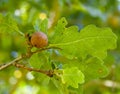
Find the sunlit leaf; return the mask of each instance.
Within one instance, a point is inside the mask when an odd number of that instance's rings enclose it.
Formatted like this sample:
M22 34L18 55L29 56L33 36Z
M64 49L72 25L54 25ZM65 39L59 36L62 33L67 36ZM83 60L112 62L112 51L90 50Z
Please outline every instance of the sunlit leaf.
M63 70L63 74L61 78L62 78L62 82L65 84L69 85L75 88L78 88L78 84L80 84L84 83L84 75L77 67L73 67L71 68L67 68Z
M85 75L86 81L99 78L102 78L108 75L108 73L109 73L107 68L103 63L103 61L102 61L97 58L92 58L88 59L85 63L84 61L83 67L84 66L83 72Z
M2 32L11 33L15 33L16 32L23 36L24 36L24 33L21 32L18 27L16 22L10 14L9 14L5 16L4 17L1 13L0 16L0 32L4 33Z
M42 64L38 55L38 53L37 53L33 55L32 55L30 59L29 60L31 66L35 68L40 68L43 63Z
M46 33L47 35L48 24L48 20L47 19L41 20L39 19L35 21L34 25L34 29L37 31L41 31Z
M107 51L109 49L114 49L116 46L116 42L117 38L115 34L114 34L110 28L99 28L93 25L89 25L85 27L79 32L78 31L78 27L74 26L69 27L67 28L65 27L67 23L65 19L63 17L58 23L55 29L55 33L52 40L51 41L51 46L55 46L59 47L63 49L62 51L69 54L74 55L72 56L77 55L83 57L85 57L87 55L91 55L97 57L102 58L106 57ZM61 26L61 30L60 28Z

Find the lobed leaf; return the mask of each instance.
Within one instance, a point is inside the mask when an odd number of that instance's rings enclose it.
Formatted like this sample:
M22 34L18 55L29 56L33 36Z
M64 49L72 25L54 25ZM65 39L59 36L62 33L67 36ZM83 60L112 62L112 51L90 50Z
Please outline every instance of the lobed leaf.
M40 61L40 59L38 55L38 53L36 53L32 55L29 60L30 65L35 68L40 68L42 64Z
M65 29L65 27L67 24L67 22L65 18L61 18L61 20L59 20L57 26L56 26L54 31L53 34L53 35L50 40L51 43L59 43L60 41L61 39L62 41L62 36Z
M13 33L17 32L18 33L23 36L24 36L24 33L21 32L18 27L16 22L11 15L9 15L3 16L1 13L0 16L0 32Z
M51 62L49 60L49 52L46 51L42 51L44 52L35 53L30 57L29 62L32 67L45 70L49 70L51 67Z
M84 28L79 32L78 31L78 27L74 26L71 26L67 28L65 27L67 24L66 20L63 17L58 23L55 29L55 30L54 34L55 33L52 38L54 38L51 41L52 45L51 43L50 46L55 46L59 47L63 49L62 52L66 54L66 53L74 56L75 55L80 56L85 58L87 55L91 55L95 57L98 57L102 59L106 57L107 51L109 49L114 49L116 46L116 42L117 38L115 34L114 34L110 28L99 28L93 25L89 25ZM62 23L63 22L65 23Z
M108 75L109 71L108 73L108 68L104 65L103 61L97 58L91 58L84 62L85 63L81 66L84 66L83 70L82 68L82 72L84 73L86 80L85 78L86 81L99 78L102 78Z
M71 86L75 88L78 88L78 84L80 84L84 83L84 75L77 67L73 67L71 68L67 68L63 70L63 75L61 76L62 80L63 83Z
M47 34L48 24L48 19L41 20L39 19L35 21L34 25L34 29L37 31L41 31Z

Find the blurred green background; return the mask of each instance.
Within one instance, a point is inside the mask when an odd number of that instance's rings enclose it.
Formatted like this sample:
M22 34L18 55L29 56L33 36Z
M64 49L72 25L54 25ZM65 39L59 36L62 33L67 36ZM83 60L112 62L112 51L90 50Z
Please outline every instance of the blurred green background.
M83 94L120 94L120 0L0 0L0 12L4 15L11 13L10 14L15 17L14 18L17 22L20 30L25 33L29 31L33 30L33 24L34 20L39 18L42 19L48 18L48 30L51 31L61 17L65 17L68 21L68 26L73 25L77 25L80 29L87 25L92 24L94 24L99 27L110 27L113 31L118 36L118 40L117 47L114 51L110 51L106 59L104 60L106 65L109 69L109 74L106 78L102 79L98 79L87 82L83 85ZM0 71L0 94L60 94L58 89L55 87L53 83L48 84L47 86L47 80L41 80L41 82L37 82L37 81L30 72L21 69L13 68L15 67L11 67L4 70L5 71ZM0 31L0 64L10 61L15 58L20 54L26 52L26 48L25 45L21 45L22 43L24 44L24 39L18 35L14 36L14 34L10 35L10 36L6 34L2 34L2 31ZM75 93L70 93L73 94L77 94Z

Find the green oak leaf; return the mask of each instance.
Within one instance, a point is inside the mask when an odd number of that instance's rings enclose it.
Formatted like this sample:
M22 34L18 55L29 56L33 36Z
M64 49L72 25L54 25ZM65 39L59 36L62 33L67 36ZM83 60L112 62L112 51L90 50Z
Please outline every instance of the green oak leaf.
M24 36L24 32L23 34L19 29L17 25L17 23L10 14L9 14L5 16L4 17L1 13L0 16L0 32L5 32L10 34L18 32L16 33L18 33L23 36Z
M60 41L61 39L62 41L62 36L65 29L65 27L67 24L67 22L65 18L61 18L58 22L57 25L54 30L53 35L50 39L50 42L53 43L59 43Z
M32 67L45 70L51 69L51 62L49 60L49 54L50 56L49 52L45 51L42 52L36 53L35 53L30 57L29 62Z
M106 57L107 53L107 50L112 49L114 49L116 46L117 37L116 36L112 31L110 28L99 28L94 25L89 25L85 27L79 32L78 31L78 27L76 26L71 26L66 28L67 23L65 19L66 18L61 18L63 19L59 20L57 26L55 28L53 36L51 40L50 39L51 43L50 46L54 46L62 48L62 50L61 52L67 55L78 56L80 56L84 58L88 55L93 55L91 56L97 57L102 59ZM62 23L63 22L65 23Z
M46 33L47 35L48 23L48 19L41 20L39 19L35 21L34 25L34 29L37 31L41 31Z
M48 85L50 81L50 77L47 76L47 75L40 73L36 72L32 72L33 76L34 75L37 82L37 84L38 82L40 86L40 84L43 85Z
M41 58L40 58L38 53L33 54L30 58L29 61L29 62L32 67L37 68L39 69L43 64L43 62L41 62Z
M69 68L63 69L63 75L61 77L63 85L64 84L66 84L75 88L78 88L78 84L80 84L84 83L84 74L76 67L71 67L73 68Z
M63 67L64 68L68 68L77 66L82 72L85 76L85 81L88 81L94 79L102 78L108 75L109 71L104 62L102 62L104 61L100 59L95 57L90 57L87 59L82 61L76 60L71 60L64 64Z
M108 68L104 65L103 61L97 58L91 58L87 60L86 60L82 66L85 66L82 68L82 72L84 73L86 80L85 78L86 81L99 78L102 78L108 75L109 71L108 73Z

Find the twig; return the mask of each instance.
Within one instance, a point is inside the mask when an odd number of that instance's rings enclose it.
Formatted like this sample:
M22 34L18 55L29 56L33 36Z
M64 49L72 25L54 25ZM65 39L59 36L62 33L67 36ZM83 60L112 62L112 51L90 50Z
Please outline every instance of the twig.
M24 65L17 63L13 63L14 66L20 68L27 69L25 70L38 72L45 74L50 77L52 77L54 73L54 71L52 70L47 71L39 69L35 69L33 68L27 67Z
M51 46L51 47L42 48L34 52L31 52L31 48L32 47L28 48L28 50L27 54L23 55L22 55L19 57L8 63L7 63L0 65L0 70L1 70L10 66L15 63L16 63L24 58L29 58L30 57L35 53L43 51L49 49L53 49L51 48L56 49L58 49L63 50L60 48Z
M0 65L0 70L1 70L8 67L14 63L16 63L22 59L21 55L20 57L19 57L8 63L7 63Z
M38 50L34 52L32 52L32 54L35 53L39 52L50 49L57 49L62 50L62 49L58 47L54 47L50 46L52 47L43 48Z

